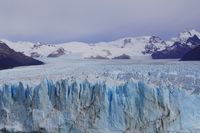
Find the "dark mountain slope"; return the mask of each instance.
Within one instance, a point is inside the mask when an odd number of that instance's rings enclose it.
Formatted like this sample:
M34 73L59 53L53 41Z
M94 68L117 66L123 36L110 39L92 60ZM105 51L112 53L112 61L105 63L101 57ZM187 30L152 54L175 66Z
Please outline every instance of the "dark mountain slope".
M181 59L183 61L193 61L197 60L200 61L200 46L197 46L197 47L191 50L184 55Z
M7 46L5 43L1 42L0 43L0 70L3 69L13 68L14 67L21 66L38 65L45 64L42 62L37 60L30 57L26 56L23 54L19 52L17 52Z
M168 48L161 51L156 52L152 54L152 58L155 59L176 59L180 58L186 53L192 49L190 46L181 44L182 43L176 42L173 46L169 47Z

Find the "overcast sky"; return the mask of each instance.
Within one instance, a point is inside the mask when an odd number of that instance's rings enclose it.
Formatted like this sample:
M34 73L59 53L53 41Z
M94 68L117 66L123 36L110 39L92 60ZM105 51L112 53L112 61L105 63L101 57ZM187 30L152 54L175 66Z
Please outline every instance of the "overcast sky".
M79 41L90 42L94 42L115 40L115 39L128 36L153 35L158 35L165 39L175 36L180 32L186 29L195 29L200 31L200 0L0 0L0 38L4 38L15 41L21 40L22 41L28 41L56 42Z

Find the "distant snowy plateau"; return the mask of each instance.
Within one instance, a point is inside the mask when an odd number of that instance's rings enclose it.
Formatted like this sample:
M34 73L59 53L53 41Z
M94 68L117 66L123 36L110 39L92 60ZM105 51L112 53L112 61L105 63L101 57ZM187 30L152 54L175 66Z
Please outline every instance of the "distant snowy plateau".
M159 57L171 49L175 49L179 46L192 48L197 44L200 34L194 30L182 33L181 32L180 36L169 41L164 41L157 37L149 37L127 38L112 42L94 44L76 43L56 44L58 45L46 44L35 44L27 42L11 42L6 40L2 40L11 48L18 52L22 52L28 56L33 56L46 64L42 65L17 67L10 69L0 70L0 133L200 133L200 62L196 61L177 61L181 58L151 60L152 55L158 53ZM130 57L130 60L123 60L124 57ZM117 60L109 60L113 58Z

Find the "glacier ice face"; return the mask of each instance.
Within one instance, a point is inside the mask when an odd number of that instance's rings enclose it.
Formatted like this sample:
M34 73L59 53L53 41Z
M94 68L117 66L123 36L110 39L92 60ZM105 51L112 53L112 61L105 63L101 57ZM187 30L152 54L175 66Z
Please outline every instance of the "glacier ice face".
M36 86L23 85L23 83L15 84L3 85L0 90L0 132L38 132L61 133L71 132L72 133L101 133L105 132L116 133L183 133L195 133L200 132L200 96L196 94L190 94L187 90L175 87L171 85L162 85L150 87L145 83L140 81L130 80L119 85L110 85L103 81L99 81L95 83L85 80L60 80L56 82L47 79Z

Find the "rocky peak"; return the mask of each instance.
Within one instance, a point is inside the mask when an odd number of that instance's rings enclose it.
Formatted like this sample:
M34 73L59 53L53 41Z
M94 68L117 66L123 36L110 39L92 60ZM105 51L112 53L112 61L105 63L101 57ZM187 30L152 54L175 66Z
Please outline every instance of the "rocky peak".
M179 41L181 43L186 43L188 39L195 36L195 37L200 38L200 33L197 31L193 29L193 30L181 32L178 37L176 41Z
M162 43L162 39L159 37L155 36L151 36L149 39L149 43Z
M55 51L48 55L48 57L58 57L64 55L66 51L65 50L65 49L61 47L62 48L59 48Z
M194 37L190 37L188 38L186 43L189 44L187 43L191 43L191 45L200 45L200 38L196 35L192 36Z

